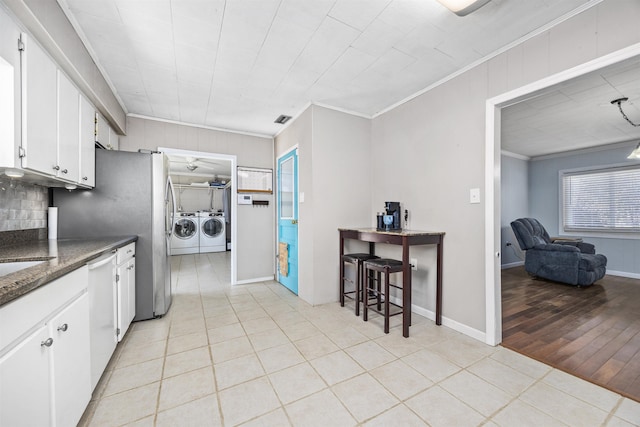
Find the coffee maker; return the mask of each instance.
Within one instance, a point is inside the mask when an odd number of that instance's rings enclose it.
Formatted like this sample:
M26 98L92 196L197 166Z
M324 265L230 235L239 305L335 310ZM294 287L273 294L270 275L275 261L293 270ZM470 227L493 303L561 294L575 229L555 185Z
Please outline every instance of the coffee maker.
M402 229L401 224L401 210L399 202L385 202L385 213L378 213L377 224L377 229L387 231L399 231Z

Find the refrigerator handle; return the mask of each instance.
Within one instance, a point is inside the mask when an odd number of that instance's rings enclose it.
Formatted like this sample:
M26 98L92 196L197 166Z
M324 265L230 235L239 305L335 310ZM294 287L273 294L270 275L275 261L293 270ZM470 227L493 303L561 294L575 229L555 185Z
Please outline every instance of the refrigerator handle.
M167 204L169 201L169 197L171 197L171 202L172 209L169 230L165 230L168 237L172 237L174 225L174 220L177 214L176 207L176 201L174 189L172 181L171 176L167 176L167 184L166 193L165 197L166 197L165 203Z

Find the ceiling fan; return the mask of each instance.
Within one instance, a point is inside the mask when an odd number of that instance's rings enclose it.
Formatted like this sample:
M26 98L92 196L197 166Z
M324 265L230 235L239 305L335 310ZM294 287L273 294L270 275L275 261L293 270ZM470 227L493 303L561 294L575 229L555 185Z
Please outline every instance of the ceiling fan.
M186 159L186 166L185 164L186 169L192 172L199 168L214 170L216 168L212 165L219 165L219 163L210 160L188 157Z

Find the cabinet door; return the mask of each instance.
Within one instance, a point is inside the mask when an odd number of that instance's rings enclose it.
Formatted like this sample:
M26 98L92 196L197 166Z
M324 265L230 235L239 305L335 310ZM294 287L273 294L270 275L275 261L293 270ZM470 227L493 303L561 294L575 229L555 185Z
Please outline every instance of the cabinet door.
M128 268L129 298L128 296L129 312L128 320L129 324L133 321L136 313L136 271L135 258L132 258L128 263L129 267Z
M50 337L48 326L43 326L20 343L0 359L0 426L46 426L51 424L50 420L51 410L50 401L51 395L50 372L50 355L56 340L52 340L50 346L44 345Z
M118 280L117 284L118 302L118 313L117 317L118 339L120 343L128 329L135 314L135 260L131 259L118 267Z
M55 64L33 40L23 37L25 48L21 56L22 90L22 147L26 153L22 160L22 167L41 172L50 175L55 175L58 167L57 160L57 116L56 112L57 102L57 69Z
M58 69L58 164L60 168L57 172L58 177L74 182L79 182L80 145L79 114L79 92L67 77Z
M89 305L88 294L84 293L70 305L49 322L50 334L54 339L53 352L53 402L55 426L76 426L91 398L89 312Z
M80 96L80 150L81 154L80 163L80 178L79 183L90 187L95 187L95 111L92 105L82 96Z

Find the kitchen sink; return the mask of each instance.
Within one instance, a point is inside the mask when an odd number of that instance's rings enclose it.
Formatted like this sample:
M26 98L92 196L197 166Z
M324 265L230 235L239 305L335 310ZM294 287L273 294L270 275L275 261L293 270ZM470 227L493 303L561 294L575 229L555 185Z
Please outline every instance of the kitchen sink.
M37 261L22 261L14 262L0 263L0 276L4 276L21 270L27 268L37 265L45 261L43 260L39 260Z

